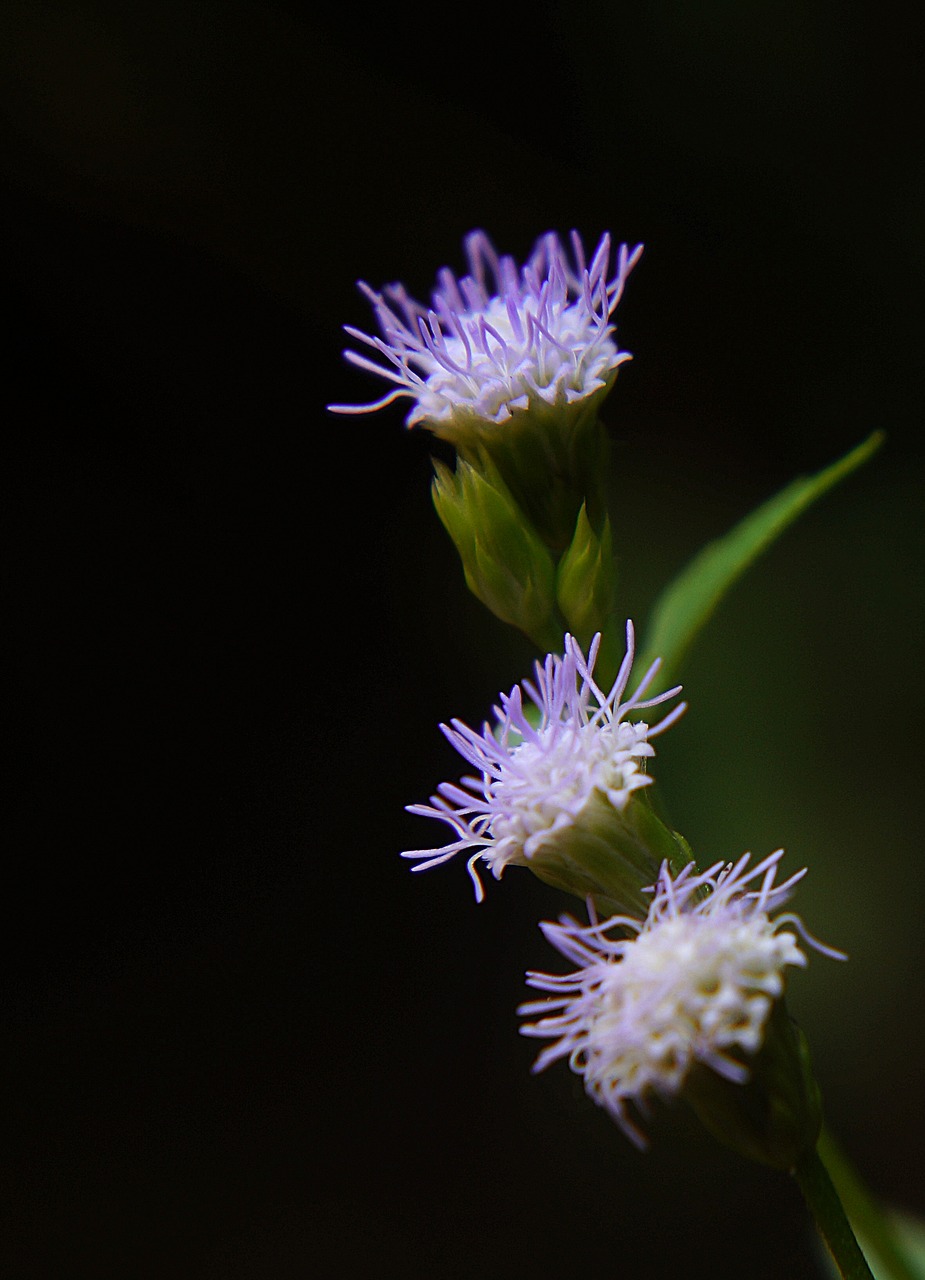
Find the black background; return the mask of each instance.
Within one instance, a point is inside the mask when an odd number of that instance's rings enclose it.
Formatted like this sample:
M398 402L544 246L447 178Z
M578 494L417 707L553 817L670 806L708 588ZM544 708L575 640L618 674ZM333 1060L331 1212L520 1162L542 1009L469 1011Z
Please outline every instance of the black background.
M370 321L354 280L402 280L422 298L443 263L462 269L461 237L477 225L521 259L547 228L647 243L619 312L621 343L635 353L606 408L615 439L617 534L627 613L642 619L659 585L699 547L796 474L822 466L879 426L890 434L885 451L788 534L722 608L684 674L692 711L661 745L658 769L675 821L707 858L788 846L788 867L812 867L799 904L812 929L852 953L848 967L817 958L793 983L793 1005L810 1033L832 1124L883 1196L923 1213L921 862L923 181L917 37L868 4L545 4L519 13L489 5L304 10L285 4L9 2L3 14L3 294L7 316L3 477L6 708L13 750L4 863L1 1197L4 1275L71 1277L532 1276L816 1276L806 1214L786 1177L745 1165L709 1142L679 1108L656 1117L651 1152L637 1155L564 1068L530 1078L534 1045L515 1034L524 968L553 964L535 924L564 905L516 870L476 908L461 866L413 877L396 852L439 838L402 810L458 770L436 722L453 714L477 721L534 656L467 596L453 551L430 508L428 438L403 431L399 409L351 421L325 414L326 402L371 399L380 388L342 362L340 324Z

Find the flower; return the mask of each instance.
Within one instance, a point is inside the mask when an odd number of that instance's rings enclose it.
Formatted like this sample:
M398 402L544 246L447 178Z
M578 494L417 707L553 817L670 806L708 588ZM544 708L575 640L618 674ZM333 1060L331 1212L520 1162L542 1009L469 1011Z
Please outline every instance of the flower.
M811 937L795 914L769 916L790 897L805 868L776 886L774 880L783 850L777 851L749 870L749 853L733 865L719 862L698 875L692 863L674 878L663 864L645 920L621 916L583 926L569 917L540 926L547 939L580 969L564 976L529 972L527 984L556 998L527 1003L517 1011L523 1015L543 1014L538 1022L521 1026L522 1034L555 1039L538 1057L533 1071L540 1071L559 1058L566 1058L595 1102L606 1108L630 1139L643 1148L647 1141L629 1114L629 1103L645 1118L650 1094L670 1098L680 1093L695 1063L701 1063L726 1080L741 1086L749 1077L749 1068L739 1060L760 1050L771 1010L784 991L784 968L807 965L796 934L817 950L834 958L846 957Z
M634 792L653 781L644 770L645 760L655 754L649 739L667 728L685 710L682 703L654 726L624 719L631 713L660 703L679 692L679 686L644 701L643 696L661 664L655 661L630 697L621 702L630 677L634 653L634 631L628 621L626 654L612 688L606 695L594 681L593 672L602 636L595 635L586 658L574 637L565 635L564 656L550 655L535 667L536 681L515 686L494 709L497 727L485 724L479 734L458 719L440 727L452 745L481 775L462 778L460 784L442 783L428 805L408 805L409 812L439 819L451 826L457 838L437 849L405 851L404 857L420 860L413 870L424 870L449 860L461 851L471 851L468 864L479 902L484 895L475 864L485 862L497 880L510 862L531 866L582 896L593 891L588 869L601 876L600 865L613 860L618 875L626 875L621 859L622 817ZM658 863L642 863L640 885L650 883ZM524 707L521 687L534 706Z
M361 281L358 286L372 304L383 337L374 336L346 325L349 336L376 352L386 364L347 349L346 360L395 384L392 391L370 404L329 406L334 413L369 413L405 396L414 402L405 422L410 427L421 424L456 443L457 431L475 422L497 425L530 408L569 405L606 392L629 353L618 351L611 318L623 292L627 276L641 255L642 246L618 248L616 274L609 279L611 238L604 234L588 266L579 234L571 233L574 268L558 235L550 232L539 239L526 265L519 270L512 256L499 256L486 234L476 229L464 239L470 274L458 280L448 268L441 269L429 309L412 299L401 284L388 285L380 294Z

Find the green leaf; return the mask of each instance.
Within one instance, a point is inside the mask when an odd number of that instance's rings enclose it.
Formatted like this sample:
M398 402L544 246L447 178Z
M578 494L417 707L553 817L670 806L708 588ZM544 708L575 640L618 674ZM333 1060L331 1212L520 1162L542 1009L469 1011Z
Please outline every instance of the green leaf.
M868 460L883 442L884 433L878 430L845 456L815 475L799 477L745 518L728 533L704 547L660 595L651 615L641 658L637 670L645 671L657 656L663 659L663 671L673 677L696 636L709 619L724 596L744 572L780 535L793 521L832 488Z
M906 1259L910 1267L925 1280L925 1223L908 1215L899 1214L894 1212L890 1216L894 1233L901 1245ZM895 1273L887 1269L885 1265L877 1256L875 1248L871 1247L873 1259L872 1270L879 1279L887 1280Z
M925 1221L904 1213L899 1213L874 1197L829 1131L824 1128L819 1140L818 1151L828 1171L861 1248L876 1280L925 1280ZM839 1273L826 1250L824 1260L831 1275L837 1279Z
M868 1239L862 1230L856 1227L857 1238L876 1280L925 1280L925 1222L890 1210L885 1216L895 1245L902 1252L902 1264L898 1267L880 1254L874 1241ZM840 1274L831 1257L822 1247L820 1241L820 1252L828 1274L835 1280L840 1280Z

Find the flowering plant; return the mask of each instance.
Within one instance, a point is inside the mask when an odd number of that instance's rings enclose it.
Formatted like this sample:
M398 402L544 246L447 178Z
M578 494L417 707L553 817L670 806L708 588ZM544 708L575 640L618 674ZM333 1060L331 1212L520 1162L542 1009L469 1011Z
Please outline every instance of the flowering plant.
M797 479L703 551L662 591L650 615L637 662L636 632L619 607L605 477L610 452L599 410L629 354L617 346L614 314L641 251L602 237L590 261L576 232L568 250L557 235L545 234L521 269L479 230L466 239L467 276L441 271L428 308L409 297L402 285L361 289L372 304L380 336L348 326L349 335L379 358L347 350L348 361L392 384L386 395L367 404L330 406L338 413L367 413L406 398L408 427L424 427L455 449L455 468L435 461L434 506L459 553L467 585L498 618L522 630L541 650L532 675L502 695L480 731L455 718L440 729L472 771L409 810L451 829L448 842L402 854L421 872L465 855L478 902L485 896L479 866L498 878L512 865L583 902L588 923L568 914L540 926L546 938L575 968L570 973L528 973L527 983L546 997L522 1005L522 1033L550 1041L536 1060L535 1071L563 1058L627 1138L643 1148L653 1100L685 1099L711 1134L746 1157L794 1175L842 1277L872 1276L839 1197L840 1188L882 1277L905 1280L917 1274L908 1245L865 1192L823 1129L820 1097L805 1037L786 1010L786 972L807 964L807 949L841 960L844 954L814 938L793 912L782 912L806 869L777 882L782 849L752 864L750 854L702 863L682 834L665 823L654 785L652 740L676 723L687 704L651 714L680 693L679 685L651 692L677 673L690 646L733 583L800 513L869 458L881 442L878 432L819 474Z

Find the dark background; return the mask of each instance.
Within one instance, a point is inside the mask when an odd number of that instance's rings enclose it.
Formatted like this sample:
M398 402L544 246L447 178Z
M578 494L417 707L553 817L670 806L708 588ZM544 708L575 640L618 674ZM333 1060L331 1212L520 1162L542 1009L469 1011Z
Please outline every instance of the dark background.
M429 503L429 439L403 430L399 408L354 421L326 415L326 402L372 398L380 388L340 360L341 324L370 322L354 280L400 280L425 297L441 264L462 268L461 236L478 225L520 258L547 228L647 243L619 313L621 344L635 353L606 409L615 438L617 536L627 612L642 621L658 587L699 547L796 474L820 467L881 426L887 449L791 531L723 606L684 674L692 711L661 743L658 774L676 822L706 858L788 847L787 867L812 867L799 906L813 930L852 953L848 967L817 957L793 982L792 1005L809 1031L832 1124L881 1194L925 1213L921 908L922 614L923 177L918 32L883 22L875 4L543 4L516 16L496 5L300 9L295 4L7 1L0 42L3 115L4 489L5 688L14 755L5 860L0 1201L5 1276L273 1279L308 1276L745 1276L818 1275L804 1210L789 1180L726 1155L677 1108L658 1115L648 1156L634 1151L564 1068L529 1077L535 1046L515 1031L524 968L554 964L535 926L564 904L516 869L476 908L461 865L414 877L396 853L440 837L402 810L458 768L435 726L451 714L477 721L534 656L471 599Z

